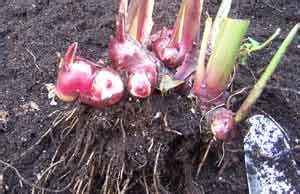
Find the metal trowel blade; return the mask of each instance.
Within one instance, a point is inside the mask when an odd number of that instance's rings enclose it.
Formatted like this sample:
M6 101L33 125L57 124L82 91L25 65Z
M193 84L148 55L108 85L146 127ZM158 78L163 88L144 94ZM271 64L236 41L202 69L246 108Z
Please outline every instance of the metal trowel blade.
M246 167L249 191L250 194L257 194L262 193L266 194L271 193L299 193L299 186L300 182L299 177L300 173L297 170L297 166L292 154L289 137L283 128L272 119L263 115L256 115L248 119L249 130L244 139L245 163Z

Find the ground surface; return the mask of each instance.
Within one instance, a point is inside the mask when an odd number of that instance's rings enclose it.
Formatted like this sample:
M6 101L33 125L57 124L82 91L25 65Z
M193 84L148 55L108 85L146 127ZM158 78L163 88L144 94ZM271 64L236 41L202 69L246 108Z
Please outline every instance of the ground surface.
M69 183L74 183L61 193L70 193L74 189L83 190L85 183L93 194L99 191L113 194L113 186L119 182L123 187L129 179L128 193L144 193L158 190L163 193L201 193L247 193L247 187L242 148L242 137L229 144L214 143L198 178L196 172L209 140L205 130L199 135L199 125L200 113L191 111L195 106L190 100L174 95L163 97L155 95L149 99L141 101L125 98L123 102L113 108L102 110L87 109L79 105L69 105L59 102L59 106L51 106L45 84L55 82L57 61L56 52L63 52L71 42L78 41L81 55L94 60L100 57L106 58L107 43L114 29L115 4L108 0L88 0L83 3L79 0L1 0L0 6L0 159L13 164L27 181L54 189L60 189ZM265 51L252 57L247 68L241 67L235 83L236 89L253 84L254 79L249 70L257 77L288 31L300 18L300 2L296 0L249 0L234 6L233 15L242 18L249 18L253 21L248 35L258 40L264 40L278 27L283 29L282 35ZM296 93L278 90L279 87L300 90L300 37L298 37L269 85L274 88L267 89L256 105L253 112L266 112L287 128L295 147L295 156L300 164L299 145L297 150L297 139L300 139L300 100ZM76 114L80 116L77 126L69 133L61 133L68 123L60 125L53 130L35 146L30 149L50 127L59 110L64 112L78 107ZM171 24L179 3L172 0L159 0L156 5L155 16L156 27ZM31 187L20 182L13 170L0 166L0 178L4 174L3 184L7 193L30 193ZM36 181L50 164L56 149L58 150L53 162L63 160L49 176L47 181ZM210 0L206 8L211 14L216 12L217 0ZM234 102L235 106L241 103L241 96ZM122 177L117 174L123 169Z

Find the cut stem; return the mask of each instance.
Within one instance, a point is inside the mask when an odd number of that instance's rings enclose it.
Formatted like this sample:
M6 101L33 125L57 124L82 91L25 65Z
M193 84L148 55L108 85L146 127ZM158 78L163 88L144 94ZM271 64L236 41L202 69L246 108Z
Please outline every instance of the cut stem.
M128 8L126 27L126 29L133 38L134 38L136 33L134 32L137 30L132 30L137 28L137 18L138 14L139 2L138 0L131 0L129 5Z
M206 82L208 89L213 96L217 96L221 93L226 89L228 84L235 65L237 57L238 57L241 43L249 27L250 21L246 20L242 20L226 18L221 18L219 30L218 35L210 57L207 66L207 75Z
M153 21L152 17L154 6L154 0L132 0L129 6L128 17L128 30L130 35L136 40L137 40L143 44L147 41L149 37L152 30L153 25Z
M118 41L123 42L125 41L126 37L126 26L125 22L127 13L128 0L120 0L119 5L118 15L116 19L116 33L115 35Z
M199 29L202 10L203 4L203 0L182 0L181 7L174 26L172 40L173 44L182 43L184 46L192 48L193 42Z
M128 0L120 0L119 3L119 8L118 13L120 14L124 14L125 17L127 17L127 12L128 4Z
M213 47L215 43L219 30L220 26L220 24L223 18L227 18L231 8L232 0L222 0L222 2L220 6L215 19L214 18L213 29L211 35L210 46Z
M245 119L250 111L251 108L263 91L263 90L266 86L267 83L270 79L287 50L292 41L296 35L300 27L300 24L296 24L298 25L295 25L281 45L276 53L273 57L271 61L268 65L258 81L254 86L254 87L250 92L248 96L241 106L236 114L235 121L237 123L239 123Z
M184 16L186 9L186 0L182 0L180 7L179 13L178 13L174 27L173 32L173 42L180 42L182 38L183 28Z
M197 95L199 95L201 89L201 85L202 85L205 78L206 71L205 60L207 53L209 42L212 26L212 18L210 17L209 16L206 20L203 35L197 64L196 71L194 78L193 93Z

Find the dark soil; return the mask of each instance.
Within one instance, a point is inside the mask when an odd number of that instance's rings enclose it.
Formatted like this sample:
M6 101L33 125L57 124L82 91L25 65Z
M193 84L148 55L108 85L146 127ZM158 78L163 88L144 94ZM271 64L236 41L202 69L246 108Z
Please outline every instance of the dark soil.
M162 193L248 193L242 147L242 139L246 126L241 126L242 135L233 142L224 144L214 142L199 175L195 175L211 137L202 122L203 130L199 133L199 122L201 115L196 105L189 99L177 95L161 96L157 94L148 99L140 101L127 97L118 105L102 110L91 109L81 105L58 102L58 106L51 106L45 84L54 83L56 78L57 52L65 52L67 46L74 41L79 41L79 54L95 61L101 57L107 60L107 46L110 35L113 34L116 9L116 3L109 0L63 0L1 0L0 5L0 154L0 159L12 164L26 180L37 185L51 189L63 189L62 193L67 193L86 190L92 193L117 193L116 187L123 188L128 181L127 193L153 193L158 191ZM233 87L237 89L254 84L253 75L257 77L285 36L295 23L300 21L300 0L246 0L234 5L232 14L236 17L251 19L252 24L248 35L262 42L279 27L283 30L282 35L274 41L272 45L261 53L253 55L247 67L241 67ZM281 89L300 90L300 37L298 36L269 85L253 109L253 114L262 111L272 116L283 126L287 128L292 140L297 161L300 166L300 130L300 98L295 92ZM33 186L21 182L13 170L0 164L0 192L13 193L30 193ZM155 7L155 30L164 25L170 25L179 6L177 0L159 0ZM74 109L76 110L72 118L53 127L53 120L63 114L67 115ZM210 0L206 8L209 13L214 14L220 1ZM246 93L232 101L234 109L241 103ZM42 175L51 163L60 162L55 166L50 168L51 173ZM76 126L68 131L68 127L74 118L78 118ZM47 135L42 137L50 129ZM1 175L4 175L2 183Z

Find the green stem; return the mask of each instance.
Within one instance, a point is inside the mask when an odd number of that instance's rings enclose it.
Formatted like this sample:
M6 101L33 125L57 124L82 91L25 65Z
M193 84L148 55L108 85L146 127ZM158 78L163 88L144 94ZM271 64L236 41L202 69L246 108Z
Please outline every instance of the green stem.
M275 55L273 57L271 61L268 65L258 81L254 86L254 87L250 92L248 96L241 106L236 114L235 120L237 124L238 123L244 120L247 116L250 111L251 108L263 91L268 81L271 77L275 71L278 65L286 52L287 49L296 35L298 30L299 30L300 24L298 24L294 26L294 27L290 32L279 48Z
M249 20L242 20L226 18L222 18L219 29L218 35L210 57L207 66L207 87L212 90L212 93L218 93L222 92L226 89L235 65L237 57L238 57L241 43L248 29L250 22Z

